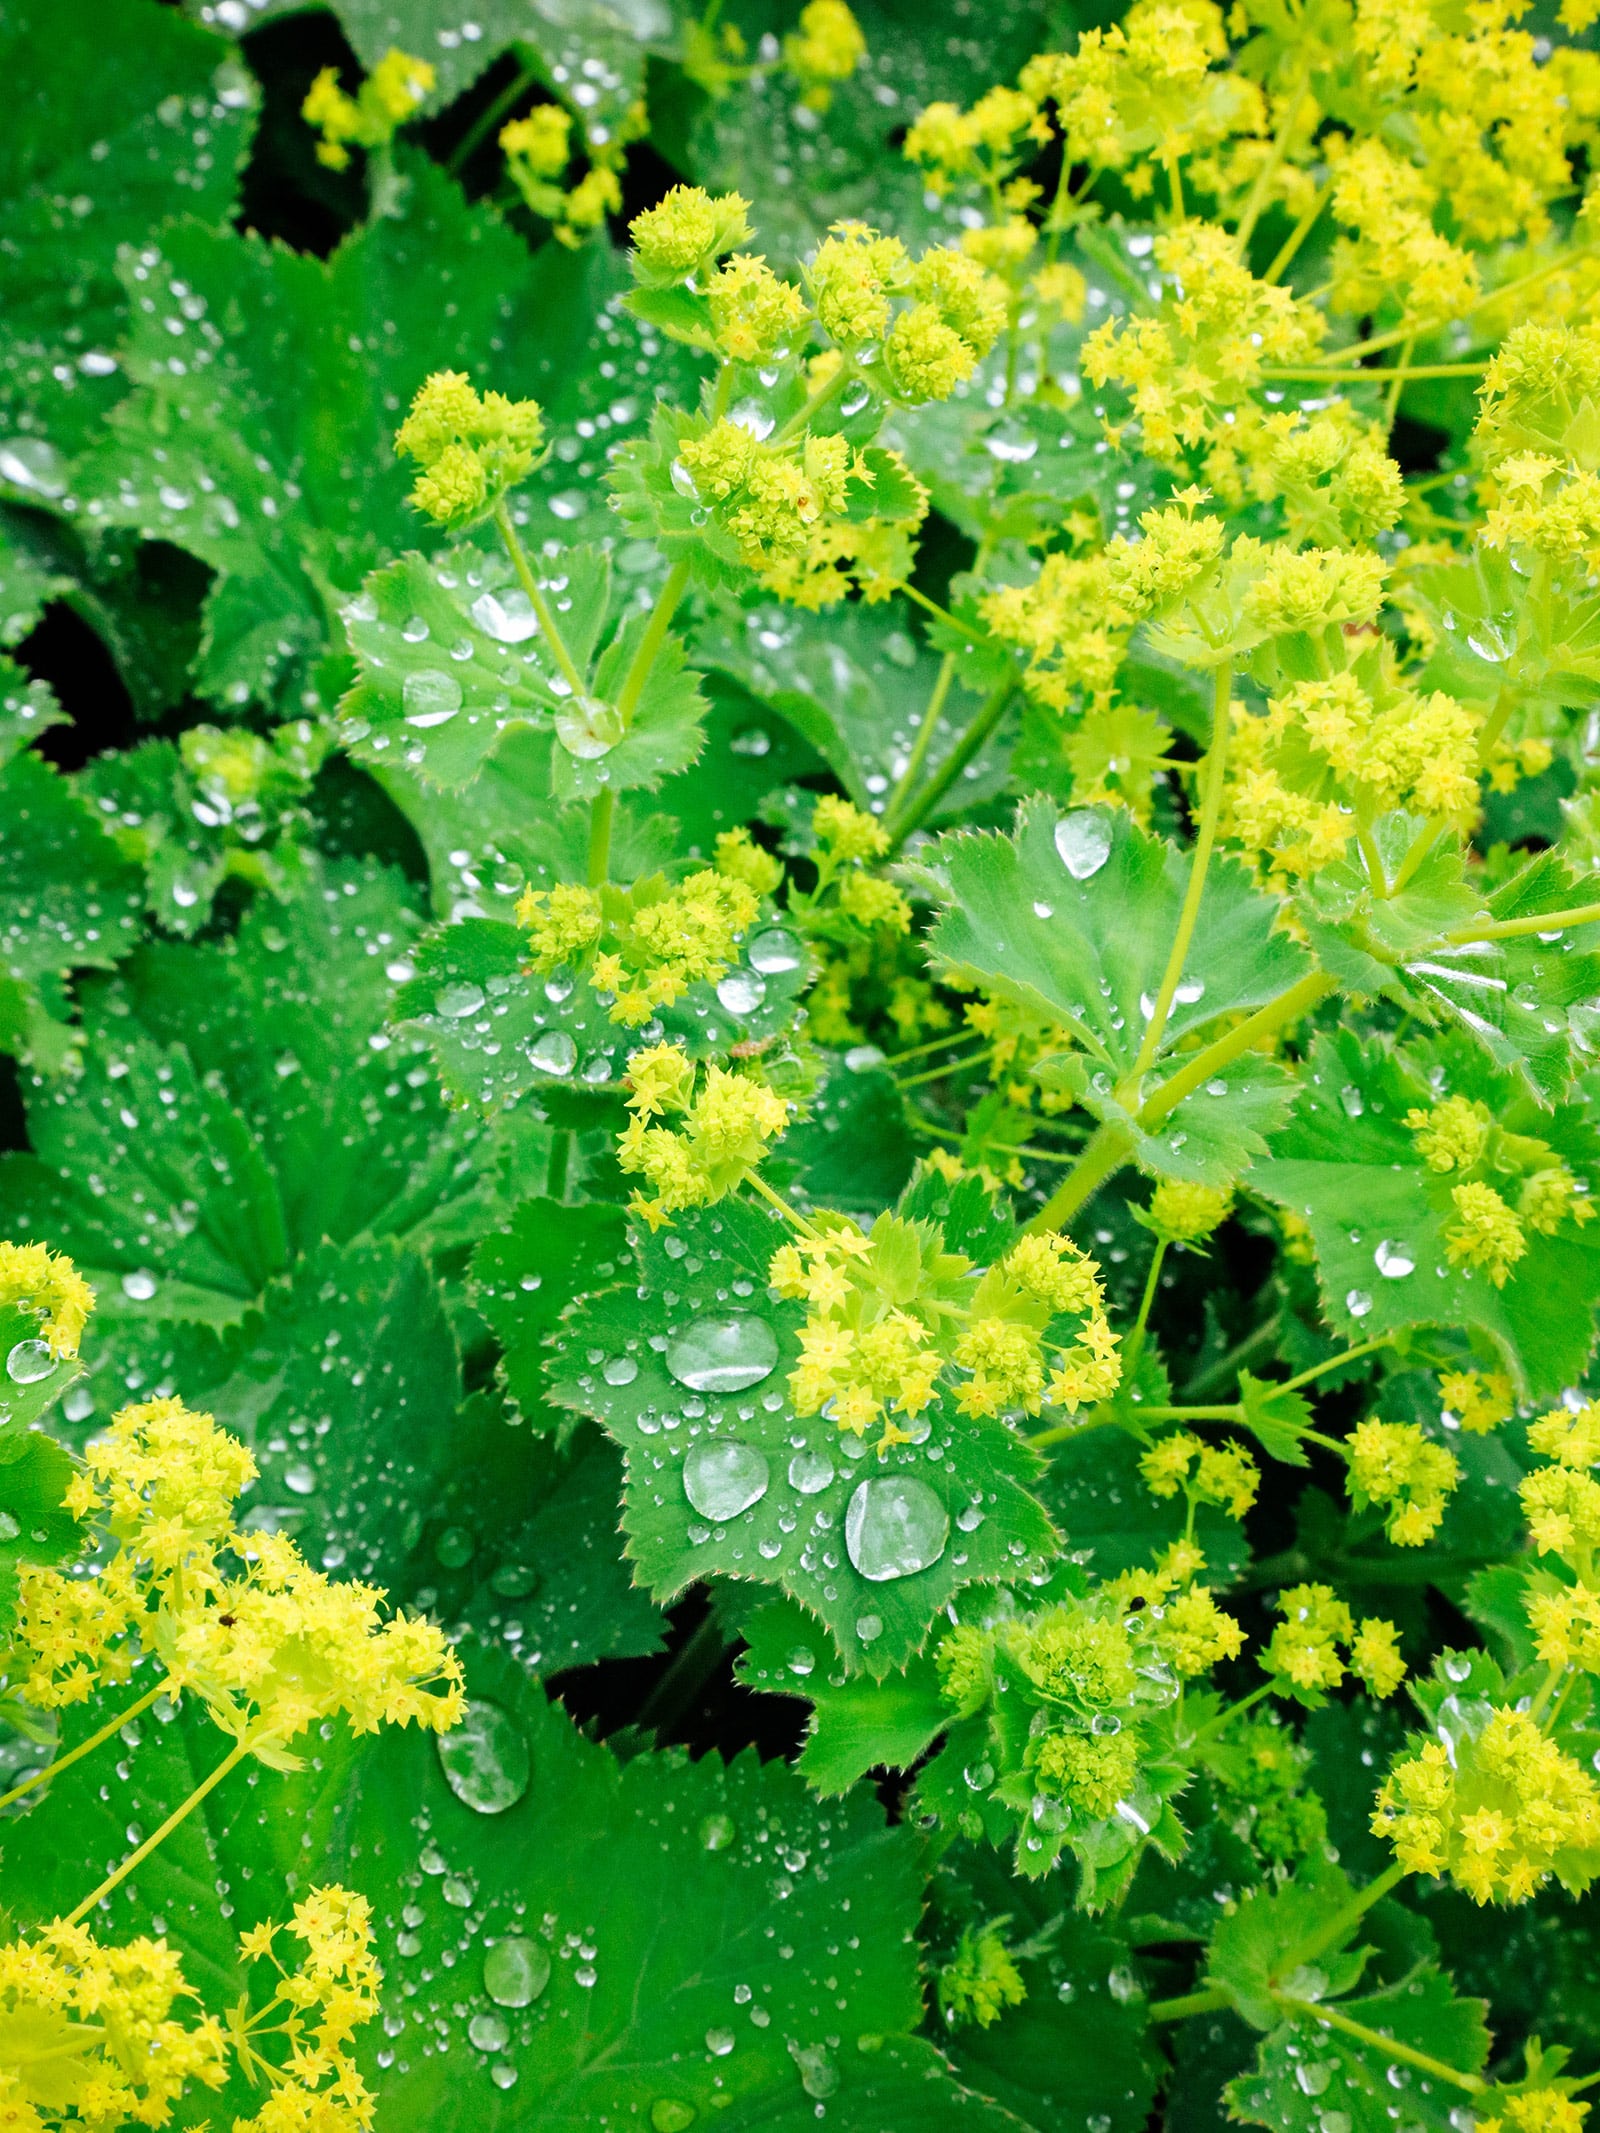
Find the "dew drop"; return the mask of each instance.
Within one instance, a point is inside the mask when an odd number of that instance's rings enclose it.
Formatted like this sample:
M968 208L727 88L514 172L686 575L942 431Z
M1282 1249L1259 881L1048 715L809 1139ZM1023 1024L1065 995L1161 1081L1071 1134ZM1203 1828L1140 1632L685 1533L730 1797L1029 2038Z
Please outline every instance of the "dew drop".
M679 2100L662 2098L652 2102L650 2113L651 2133L686 2133L696 2120L697 2112L693 2106Z
M547 1031L527 1046L527 1056L531 1065L541 1072L557 1077L564 1077L571 1074L576 1065L578 1056L576 1042L570 1034L564 1031Z
M459 712L463 699L460 681L442 670L425 669L407 675L402 685L402 704L406 723L418 728L432 728L446 723Z
M1351 1317L1359 1319L1369 1314L1373 1306L1373 1300L1370 1294L1359 1289L1352 1288L1347 1294L1345 1300L1346 1308Z
M522 2008L535 2002L546 1989L551 1973L551 1957L542 1942L519 1936L500 1941L488 1951L483 1962L483 1987L488 1996L500 2006Z
M716 1852L729 1848L735 1840L736 1830L732 1818L724 1812L713 1812L704 1818L699 1827L699 1838L704 1849L709 1852Z
M309 1496L315 1492L318 1478L315 1469L306 1461L298 1461L285 1469L283 1479L285 1487L296 1495Z
M486 592L473 602L469 611L473 619L486 634L498 642L508 644L522 643L538 633L537 618L527 594L520 589L512 589L502 594Z
M434 1003L435 1012L446 1019L459 1020L477 1013L485 1005L485 994L482 988L472 982L460 982L443 987L435 994Z
M691 1506L704 1517L720 1524L748 1510L766 1494L770 1477L768 1462L759 1450L733 1440L722 1439L695 1443L685 1457L683 1469L684 1492Z
M725 2027L713 2027L705 2032L705 2042L707 2050L714 2056L721 2057L729 2055L735 2049L736 2039L733 2031Z
M827 1488L834 1478L836 1470L831 1459L821 1451L806 1449L796 1454L788 1464L788 1478L790 1485L802 1496L815 1495Z
M729 971L716 985L716 996L720 1005L730 1013L741 1015L750 1014L760 1007L766 997L766 986L764 978L754 970L736 968Z
M125 1274L120 1281L124 1295L134 1301L148 1301L156 1295L157 1279L149 1270L139 1269Z
M509 2026L501 2016L487 2013L479 2013L471 2018L468 2025L468 2036L471 2043L477 2048L484 2051L498 2051L508 2042L510 2034Z
M26 1385L38 1383L49 1377L57 1365L47 1341L30 1337L18 1342L9 1350L6 1362L7 1376L16 1384Z
M576 698L559 706L555 719L556 736L562 747L576 759L586 761L597 760L609 754L627 731L616 708L591 698Z
M669 1345L665 1355L665 1368L678 1383L699 1392L735 1392L753 1386L770 1375L778 1360L778 1341L769 1323L758 1317L736 1315L723 1318L709 1317L697 1319Z
M1388 1279L1397 1280L1406 1278L1414 1271L1415 1261L1411 1253L1404 1245L1385 1239L1378 1244L1374 1252L1374 1261L1379 1273Z
M846 1511L845 1545L854 1568L870 1582L881 1582L911 1575L926 1569L941 1557L948 1541L950 1522L946 1507L928 1485L909 1475L875 1475L856 1486Z
M619 1355L607 1359L602 1367L602 1375L607 1383L614 1386L624 1386L634 1381L639 1375L638 1363L631 1356Z
M499 1814L513 1806L527 1790L531 1779L531 1755L527 1738L511 1715L489 1700L473 1699L460 1725L436 1737L436 1750L446 1781L459 1800L481 1814Z
M1093 810L1078 810L1064 817L1055 825L1054 840L1059 856L1074 880L1089 879L1103 867L1110 855L1112 844L1111 830L1104 816Z
M757 933L749 944L748 961L755 971L769 976L798 968L801 961L801 951L797 939L784 928L772 927Z

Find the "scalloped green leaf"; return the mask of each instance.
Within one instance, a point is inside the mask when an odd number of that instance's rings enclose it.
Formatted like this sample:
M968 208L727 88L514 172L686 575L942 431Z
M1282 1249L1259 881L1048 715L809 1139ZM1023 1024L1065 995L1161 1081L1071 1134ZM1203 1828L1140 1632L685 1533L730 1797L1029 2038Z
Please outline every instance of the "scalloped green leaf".
M1477 1328L1499 1349L1520 1388L1537 1399L1581 1379L1595 1340L1595 1305L1600 1299L1600 1242L1566 1220L1554 1236L1527 1229L1525 1253L1499 1288L1483 1272L1448 1263L1444 1231L1452 1213L1449 1180L1429 1172L1402 1120L1413 1106L1425 1110L1446 1092L1486 1101L1500 1123L1546 1142L1580 1178L1595 1176L1600 1150L1584 1109L1572 1105L1542 1112L1516 1080L1495 1073L1476 1048L1458 1037L1429 1051L1343 1030L1316 1040L1293 1118L1250 1174L1251 1189L1304 1218L1315 1242L1321 1303L1331 1324L1357 1341L1426 1325Z
M673 1230L634 1239L637 1284L582 1304L554 1338L553 1400L597 1418L623 1448L627 1462L622 1527L640 1580L661 1599L699 1579L718 1574L779 1587L823 1624L849 1671L885 1677L920 1649L938 1612L963 1586L1018 1576L1020 1565L1057 1552L1056 1532L1031 1492L1038 1460L1004 1422L961 1418L946 1399L928 1409L929 1437L878 1459L823 1416L797 1417L787 1393L786 1372L798 1359L802 1309L767 1293L767 1265L785 1232L765 1211L730 1201L677 1220Z

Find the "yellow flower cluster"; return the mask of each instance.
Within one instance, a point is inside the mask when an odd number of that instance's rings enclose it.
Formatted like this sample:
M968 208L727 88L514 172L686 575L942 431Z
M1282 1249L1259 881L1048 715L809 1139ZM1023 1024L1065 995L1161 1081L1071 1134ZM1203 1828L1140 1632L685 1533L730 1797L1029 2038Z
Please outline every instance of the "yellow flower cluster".
M178 1957L164 1941L142 1936L122 1946L102 1947L87 1929L57 1921L31 1937L0 1945L0 2123L19 2133L41 2133L61 2125L80 2125L110 2133L128 2123L163 2126L191 2081L215 2090L227 2079L225 2032L218 2018L204 2014L191 2024L174 2011L195 1998Z
M1380 1792L1371 1827L1393 1844L1398 1862L1409 1871L1449 1877L1477 1902L1524 1902L1553 1875L1572 1893L1582 1892L1600 1868L1600 1794L1592 1777L1524 1712L1498 1708L1476 1737L1457 1740L1452 1750L1432 1739L1393 1766Z
M382 1975L371 1954L370 1910L365 1899L335 1885L315 1889L296 1906L288 1928L253 1928L239 1938L243 1961L272 1960L280 1979L269 2003L253 2013L246 1997L222 2019L204 2012L188 2023L175 2010L199 1999L167 1941L141 1937L121 1946L102 1946L88 1929L58 1920L31 1937L0 1946L0 2123L17 2133L166 2126L191 2083L215 2090L227 2081L230 2050L249 2084L269 2091L258 2114L234 2121L235 2133L369 2133L374 2104L348 2050L355 2030L377 2016ZM292 1971L278 1964L273 1941L285 1929L305 1943L305 1953ZM260 2047L275 2039L276 2057Z
M569 247L578 245L589 232L602 228L608 216L620 213L623 203L620 172L627 147L646 132L648 121L644 103L636 102L608 129L597 129L585 141L593 162L570 188L562 182L572 155L572 117L560 104L540 104L524 117L509 122L499 131L499 144L507 159L507 174L531 212L552 223L555 237Z
M1180 1429L1158 1440L1140 1456L1140 1473L1153 1494L1167 1499L1182 1491L1193 1504L1205 1503L1223 1508L1234 1518L1243 1518L1254 1504L1259 1486L1259 1469L1245 1448L1233 1440L1211 1447L1190 1431Z
M1265 368L1307 364L1317 355L1322 333L1321 316L1280 287L1257 280L1239 258L1235 240L1218 225L1191 222L1155 238L1155 262L1171 283L1157 314L1106 319L1082 344L1084 374L1100 389L1114 381L1130 395L1146 454L1166 465L1182 465L1186 451L1203 446L1224 419L1245 404L1261 384Z
M699 187L679 185L672 188L656 206L639 214L628 226L634 249L630 261L635 278L647 286L666 287L703 274L713 262L746 242L752 234L748 219L749 202L736 193L713 197Z
M801 12L796 30L785 37L781 50L785 67L803 90L802 102L811 109L824 112L829 106L833 87L853 76L867 53L866 39L845 0L808 0Z
M349 143L371 150L388 144L396 131L420 106L436 82L434 66L391 47L364 82L354 99L340 87L336 68L324 67L315 77L301 107L301 117L322 135L316 149L317 159L327 168L342 170L350 163Z
M1036 100L1020 90L997 85L967 110L944 100L927 105L909 127L903 144L906 157L927 169L929 189L942 197L962 180L988 178L998 184L1009 177L1019 155L1029 155L1050 139L1051 129ZM1037 196L1037 188L1029 185L1020 199L1013 192L1006 205L1027 205ZM1026 224L1030 248L1033 241L1031 226Z
M1485 1103L1451 1094L1426 1109L1414 1106L1403 1119L1429 1171L1441 1179L1454 1176L1461 1180L1447 1187L1451 1211L1444 1230L1445 1254L1451 1264L1482 1269L1498 1289L1527 1251L1527 1230L1553 1236L1568 1217L1581 1227L1594 1217L1593 1202L1567 1167L1543 1141L1498 1127Z
M454 530L464 529L493 508L511 487L525 478L535 465L544 439L540 407L532 400L514 401L494 391L479 395L465 374L447 371L431 374L416 394L410 412L394 438L396 450L422 468L409 494L412 505L436 524Z
M678 458L698 494L715 508L720 523L737 544L741 561L752 570L764 572L783 559L803 556L823 519L847 512L853 485L870 489L875 478L864 459L841 435L820 436L807 432L787 446L757 438L741 424L726 417L681 445Z
M715 849L715 867L718 874L730 880L742 883L759 898L773 895L784 879L784 868L780 860L755 843L748 829L743 826L717 834Z
M802 906L810 928L845 942L874 930L903 935L910 932L912 913L907 899L893 884L867 870L870 863L888 853L889 834L876 819L838 796L826 795L817 801L812 817L810 854L818 874L814 891ZM829 921L844 919L843 927Z
M85 1454L85 1470L70 1483L66 1506L80 1519L96 1519L116 1546L109 1559L85 1576L23 1565L10 1661L27 1701L46 1708L83 1700L100 1680L126 1677L132 1633L159 1659L169 1692L193 1691L232 1739L275 1767L295 1767L284 1745L316 1720L342 1713L357 1732L414 1721L437 1731L453 1726L464 1711L459 1662L438 1629L417 1617L380 1618L381 1591L356 1583L335 1583L309 1567L287 1536L239 1532L234 1522L235 1498L258 1471L248 1450L206 1416L164 1397L124 1409Z
M1348 1607L1326 1585L1304 1584L1281 1593L1276 1605L1283 1618L1267 1647L1263 1663L1274 1680L1275 1691L1315 1707L1327 1692L1340 1686L1348 1667L1377 1697L1386 1698L1404 1681L1406 1669L1398 1651L1398 1631L1382 1618L1366 1618L1357 1626Z
M802 291L775 274L762 257L738 252L708 279L706 293L719 352L728 360L748 365L766 363L785 353L803 334L810 316Z
M644 1180L654 1197L636 1190L629 1206L655 1229L684 1209L711 1204L736 1189L758 1166L770 1145L789 1125L788 1103L758 1078L709 1065L701 1079L685 1054L672 1044L659 1044L632 1055L628 1063L630 1120L616 1143L621 1169ZM675 1126L650 1124L657 1117L674 1119Z
M38 1319L37 1338L44 1340L54 1358L76 1357L84 1328L95 1303L94 1291L81 1277L70 1259L39 1244L19 1245L0 1240L0 1310L16 1310Z
M947 1369L962 1374L948 1382L957 1406L965 1415L992 1416L1014 1406L1035 1414L1045 1402L1069 1408L1110 1394L1121 1376L1115 1338L1105 1318L1097 1267L1064 1235L1027 1235L981 1275L963 1255L947 1251L937 1226L884 1213L867 1234L845 1219L777 1250L768 1273L774 1289L811 1307L801 1334L802 1360L790 1377L791 1394L799 1414L830 1412L840 1427L861 1437L872 1424L881 1427L880 1451L913 1438L893 1417L917 1418L931 1404ZM1082 1322L1070 1338L1051 1329L1063 1314Z
M1153 1191L1148 1211L1148 1222L1158 1235L1173 1242L1195 1244L1208 1237L1227 1219L1232 1207L1232 1192L1191 1182L1168 1179L1160 1181Z
M1025 1984L997 1923L977 1928L965 1927L952 1957L938 1972L937 1989L940 2011L947 2025L953 2029L972 2022L983 2029L992 2026L1008 2006L1021 2005L1027 1997Z
M348 2049L356 2030L377 2016L383 1975L373 1956L370 1908L365 1898L333 1885L314 1890L296 1906L288 1928L261 1927L241 1936L241 1951L248 1959L272 1961L280 1979L269 2005L258 2016L235 2019L229 2036L246 2074L269 2084L271 2091L261 2111L249 2121L236 2122L237 2133L367 2133L375 2105ZM274 1944L284 1929L304 1943L305 1952L292 1969L284 1968ZM281 2036L290 2047L286 2070L257 2049L262 2035Z
M1420 1546L1433 1535L1441 1521L1446 1503L1462 1478L1459 1463L1447 1449L1428 1440L1419 1425L1388 1423L1373 1419L1358 1425L1346 1441L1349 1489L1359 1509L1369 1502L1385 1507L1385 1529L1389 1539L1398 1546Z
M1495 2099L1495 2108L1490 2116L1477 2118L1477 2133L1581 2133L1591 2107L1561 2089L1548 2086L1538 2086L1517 2092L1500 2092Z
M1471 1434L1486 1434L1510 1419L1515 1410L1514 1388L1506 1373L1467 1370L1445 1374L1440 1381L1440 1399L1445 1410L1455 1415L1462 1428Z
M679 1000L692 984L717 982L737 959L739 940L758 914L761 893L748 876L758 855L753 848L737 870L701 869L673 888L658 879L637 884L631 892L599 892L573 884L524 891L516 906L516 919L528 931L533 967L543 973L588 960L587 983L601 995L614 995L608 1010L611 1021L636 1028Z
M1398 808L1469 824L1478 809L1478 715L1439 691L1424 698L1405 688L1387 687L1381 704L1350 672L1326 680L1298 682L1270 702L1266 716L1236 720L1229 763L1228 818L1231 833L1285 875L1311 874L1344 855L1350 839L1382 813Z

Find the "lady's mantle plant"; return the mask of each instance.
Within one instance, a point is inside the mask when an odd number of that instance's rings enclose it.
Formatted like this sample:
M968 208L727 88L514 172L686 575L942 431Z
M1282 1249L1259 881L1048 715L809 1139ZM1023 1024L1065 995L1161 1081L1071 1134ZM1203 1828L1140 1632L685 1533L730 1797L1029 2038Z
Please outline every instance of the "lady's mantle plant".
M0 1041L14 1065L0 1243L0 2116L20 2129L227 2123L259 2133L386 2127L1187 2129L1230 2119L1296 2133L1581 2133L1600 2066L1591 1948L1600 1865L1599 1229L1600 258L1594 8L1137 0L1113 21L1026 5L968 31L832 1L441 26L348 0L283 32L242 6L119 0L0 24L23 99L8 187L0 432ZM114 731L63 647L126 693Z

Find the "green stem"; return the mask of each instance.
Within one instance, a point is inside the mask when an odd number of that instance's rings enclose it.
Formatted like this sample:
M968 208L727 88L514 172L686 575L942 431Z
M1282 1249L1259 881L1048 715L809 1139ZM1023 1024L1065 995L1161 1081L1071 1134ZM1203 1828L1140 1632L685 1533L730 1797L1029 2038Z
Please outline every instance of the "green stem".
M567 1201L575 1134L571 1127L553 1129L547 1168L546 1198L563 1203Z
M955 677L958 654L948 650L943 656L906 764L891 794L885 810L886 817L892 818L905 802L919 777Z
M1483 292L1459 314L1460 319L1470 317L1473 313L1538 282L1554 272L1571 267L1574 261L1591 249L1591 244L1569 249L1508 283ZM1331 362L1342 362L1384 350L1416 335L1418 329L1413 325L1392 329L1335 351L1327 358Z
M661 1732L673 1723L695 1698L730 1648L713 1607L664 1672L637 1715L635 1726Z
M842 392L847 382L856 375L856 367L852 358L846 354L833 374L812 392L799 410L782 425L770 442L780 447L808 429L812 420L828 403Z
M1391 1336L1384 1335L1372 1339L1303 1372L1280 1385L1275 1385L1270 1389L1275 1393L1295 1392L1324 1375L1389 1345Z
M1196 1397L1236 1381L1239 1370L1273 1348L1282 1329L1282 1314L1275 1312L1256 1326L1230 1349L1192 1377L1181 1389L1183 1396Z
M570 654L511 518L506 501L502 498L495 507L494 519L521 585L528 598L547 646L574 697L581 698L586 694L586 685Z
M1158 1238L1151 1259L1135 1324L1129 1336L1123 1358L1123 1379L1131 1383L1142 1351L1149 1317L1168 1246L1167 1238Z
M1295 1971L1340 1943L1359 1920L1375 1904L1390 1893L1405 1878L1405 1869L1395 1862L1355 1895L1334 1917L1292 1949L1277 1967L1278 1974L1292 1976Z
M1077 1164L1025 1228L1030 1233L1061 1228L1127 1159L1132 1150L1132 1140L1125 1127L1104 1122L1095 1129L1079 1155Z
M1268 382L1362 382L1372 384L1385 384L1397 379L1403 382L1411 380L1481 377L1487 366L1486 360L1473 363L1425 365L1389 369L1320 367L1264 369L1260 374Z
M1176 2021L1197 2015L1221 2011L1229 2007L1231 2003L1226 1993L1216 1987L1210 1987L1182 1996L1150 2003L1147 2011L1150 2019L1156 2022Z
M609 877L610 852L615 810L615 794L609 786L597 793L591 803L586 875L587 885L593 889L604 885Z
M112 1735L146 1711L170 1686L164 1678L157 1686L68 1752L53 1759L50 1763L28 1775L0 1796L1 1810L46 1780L53 1778L90 1753Z
M1230 661L1219 668L1215 680L1211 747L1208 751L1200 821L1185 895L1159 992L1130 1077L1135 1083L1150 1067L1157 1056L1199 916L1206 877L1222 808L1231 707L1232 666Z
M1275 132L1272 148L1257 175L1235 233L1241 260L1245 258L1250 238L1266 204L1271 185L1281 167L1288 148L1293 125L1304 99L1304 86L1297 89L1284 121Z
M1398 895L1409 883L1449 823L1449 816L1437 813L1429 819L1410 847L1389 888L1390 896Z
M677 608L689 583L692 566L686 557L674 565L662 587L649 621L636 649L617 695L615 706L625 728L630 726L646 684L664 643Z
M1275 1685L1272 1681L1268 1681L1216 1715L1189 1737L1188 1746L1192 1748L1221 1730L1235 1719L1259 1703L1272 1692Z
M1559 930L1600 921L1600 902L1555 912L1453 929L1445 938L1453 944L1506 939Z
M1320 216L1331 193L1333 180L1330 176L1318 190L1310 206L1303 214L1268 267L1262 279L1269 284L1276 284L1291 263Z
M1000 722L1015 688L1015 676L1008 674L990 693L968 727L905 814L890 830L890 852L898 851L941 802L949 788L975 758Z
M980 630L966 623L907 581L902 581L897 589L935 619L962 635L975 645L988 645L994 640Z
M819 1234L812 1223L802 1216L755 1171L748 1171L744 1180L788 1222L807 1237L814 1237Z
M1303 2017L1340 2031L1391 2059L1410 2066L1469 2094L1480 2094L1488 2086L1480 2077L1467 2073L1352 2019L1333 2006L1275 1994L1278 2004Z
M1380 899L1387 899L1391 893L1381 857L1374 842L1370 828L1363 824L1358 823L1356 830L1357 843L1373 890Z
M1414 334L1401 344L1398 364L1394 369L1385 408L1384 431L1386 442L1392 433L1404 384L1409 373L1415 338Z
M1197 1053L1147 1100L1138 1113L1139 1126L1149 1129L1232 1060L1255 1047L1262 1038L1303 1017L1338 990L1336 979L1314 971L1220 1038Z
M532 67L524 66L504 92L491 103L468 130L446 160L446 169L456 175L485 138L531 87L538 83L540 76Z
M1238 1403L1204 1405L1139 1405L1138 1412L1143 1419L1154 1421L1205 1421L1242 1423L1242 1411Z
M80 1924L102 1901L148 1858L250 1751L247 1744L240 1742L150 1836L145 1840L87 1897L77 1906L64 1922L68 1926Z

